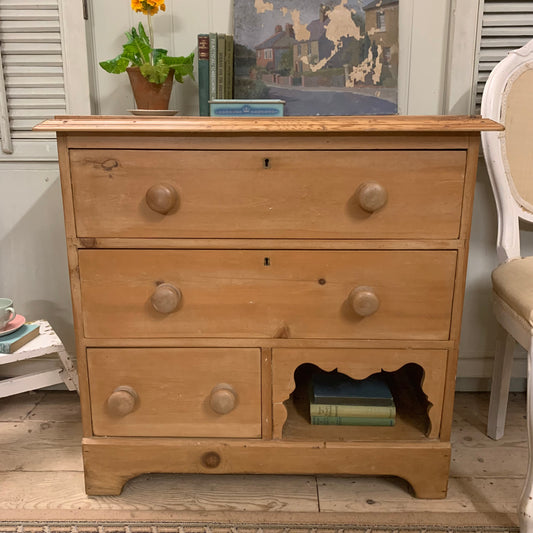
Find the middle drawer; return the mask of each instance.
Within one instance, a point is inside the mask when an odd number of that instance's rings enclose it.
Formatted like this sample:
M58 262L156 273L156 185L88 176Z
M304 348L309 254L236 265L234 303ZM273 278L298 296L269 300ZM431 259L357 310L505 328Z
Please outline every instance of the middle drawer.
M90 338L216 337L237 338L331 338L362 339L417 339L448 340L456 262L456 251L357 251L213 250L79 250L79 266L83 307L84 337Z

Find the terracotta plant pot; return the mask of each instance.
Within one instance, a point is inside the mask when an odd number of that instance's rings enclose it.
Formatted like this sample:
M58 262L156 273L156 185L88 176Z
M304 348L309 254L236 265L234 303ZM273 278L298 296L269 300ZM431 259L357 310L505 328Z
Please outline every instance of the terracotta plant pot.
M165 81L160 84L149 82L141 73L139 67L128 67L127 71L136 103L138 109L161 110L167 110L173 85L174 74L174 70L171 69Z

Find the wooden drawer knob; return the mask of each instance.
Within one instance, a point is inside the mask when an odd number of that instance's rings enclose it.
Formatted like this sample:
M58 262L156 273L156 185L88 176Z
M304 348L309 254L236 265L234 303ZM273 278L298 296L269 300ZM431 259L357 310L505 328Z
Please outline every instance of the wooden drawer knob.
M219 414L226 414L230 412L235 408L237 399L235 391L231 385L224 383L220 383L213 388L210 395L209 403L212 410Z
M356 314L363 317L369 316L375 313L379 309L380 301L373 288L364 286L354 288L350 293L349 300L351 305Z
M163 283L158 285L151 297L151 304L156 311L163 314L171 313L177 309L182 299L181 291L179 289L168 283Z
M107 401L107 410L112 416L123 417L135 410L138 400L138 395L132 387L126 386L120 386L115 389L109 397Z
M208 468L215 468L219 466L221 461L221 457L220 456L217 452L211 451L212 452L207 452L203 454L201 460L203 465Z
M170 185L162 183L154 185L147 191L145 196L148 207L159 214L166 214L176 206L178 199L178 195L175 189Z
M388 197L387 190L380 184L376 182L368 182L363 184L358 188L357 195L359 204L362 209L370 213L372 213L382 208L387 202Z

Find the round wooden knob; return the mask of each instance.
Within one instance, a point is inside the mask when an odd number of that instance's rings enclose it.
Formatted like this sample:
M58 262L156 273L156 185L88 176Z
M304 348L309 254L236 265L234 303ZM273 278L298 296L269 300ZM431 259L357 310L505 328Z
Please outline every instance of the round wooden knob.
M357 195L359 204L362 209L370 213L372 213L382 208L387 202L388 197L387 190L380 184L376 182L368 182L363 184L358 188Z
M230 412L235 408L237 399L236 394L231 385L224 383L220 383L212 389L209 400L210 407L218 414L226 414Z
M151 297L151 304L156 311L163 314L167 314L176 310L180 303L182 297L181 292L179 289L168 283L163 283L158 285Z
M138 395L134 389L128 386L121 386L116 388L108 398L107 403L107 410L112 416L123 417L132 412L136 407L138 400Z
M220 456L217 452L211 451L212 452L208 452L204 453L201 459L204 466L208 468L215 468L219 466L221 461L221 457Z
M379 309L380 301L373 288L362 286L352 290L349 296L349 300L354 311L360 316L364 317L372 315Z
M161 214L166 214L176 206L178 199L178 195L174 187L167 184L161 183L152 186L146 193L145 197L148 206L154 211Z

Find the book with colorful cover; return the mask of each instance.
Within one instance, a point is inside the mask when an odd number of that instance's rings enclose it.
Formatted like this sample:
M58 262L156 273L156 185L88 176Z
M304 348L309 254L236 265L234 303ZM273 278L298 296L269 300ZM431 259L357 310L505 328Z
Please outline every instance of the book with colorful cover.
M355 405L329 404L319 404L310 402L310 416L358 417L379 418L394 418L396 415L396 409L394 405L389 406L373 405L359 404Z
M344 405L367 405L394 406L394 402L392 394L386 381L382 374L374 374L363 380L355 380L341 373L335 372L321 372L313 375L311 379L311 403L321 404Z
M19 329L8 335L0 337L0 354L11 354L39 335L39 324L30 323L26 323L19 328Z
M362 417L316 416L311 416L311 424L316 425L331 425L354 426L395 426L395 418L384 418Z
M199 116L209 116L209 53L210 51L209 34L198 34L197 38L198 40L198 77L199 99Z

